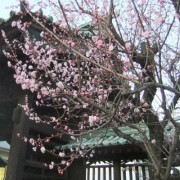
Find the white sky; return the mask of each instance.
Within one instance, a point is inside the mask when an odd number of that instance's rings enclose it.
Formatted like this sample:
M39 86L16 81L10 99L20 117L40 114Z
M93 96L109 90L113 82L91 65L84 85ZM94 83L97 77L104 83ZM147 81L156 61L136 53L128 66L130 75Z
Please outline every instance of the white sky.
M20 11L19 7L17 9L18 4L19 5L19 1L21 0L0 0L0 18L7 19L11 16L9 14L11 10L16 11L14 12L18 12ZM36 0L28 0L28 2L32 4L34 1L34 3L38 1Z
M19 1L20 0L0 0L0 18L4 18L5 19L9 18L9 14L12 9L11 7L10 9L10 6L15 5L17 5ZM19 9L18 9L14 9L12 10L19 11Z

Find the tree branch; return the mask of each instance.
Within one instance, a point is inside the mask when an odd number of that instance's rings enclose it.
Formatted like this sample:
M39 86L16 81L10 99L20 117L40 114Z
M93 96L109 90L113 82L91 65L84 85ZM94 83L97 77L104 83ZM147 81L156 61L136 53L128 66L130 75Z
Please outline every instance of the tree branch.
M179 141L180 127L180 125L179 125L175 128L174 137L171 147L170 145L170 147L168 159L166 171L164 178L164 180L168 180L169 178L170 172L172 165L174 156L175 150Z
M180 14L180 0L171 0L171 2L172 2L177 13Z

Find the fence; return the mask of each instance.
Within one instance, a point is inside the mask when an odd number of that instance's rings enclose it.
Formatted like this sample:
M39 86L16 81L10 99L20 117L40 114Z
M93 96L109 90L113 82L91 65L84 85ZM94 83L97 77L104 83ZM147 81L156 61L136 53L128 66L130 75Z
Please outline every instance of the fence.
M86 167L86 180L148 180L149 178L149 173L148 168L144 163L136 162L120 163L114 162L116 163L106 162L99 162L97 163L91 164L87 164Z

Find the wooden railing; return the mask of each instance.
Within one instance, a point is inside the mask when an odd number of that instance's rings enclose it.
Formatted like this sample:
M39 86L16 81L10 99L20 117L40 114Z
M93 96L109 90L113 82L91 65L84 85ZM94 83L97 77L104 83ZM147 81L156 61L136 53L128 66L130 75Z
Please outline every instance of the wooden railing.
M102 163L91 164L87 164L86 169L86 180L145 180L149 179L149 175L148 166L143 163L129 163L123 164L115 162L116 163L106 163L100 162Z

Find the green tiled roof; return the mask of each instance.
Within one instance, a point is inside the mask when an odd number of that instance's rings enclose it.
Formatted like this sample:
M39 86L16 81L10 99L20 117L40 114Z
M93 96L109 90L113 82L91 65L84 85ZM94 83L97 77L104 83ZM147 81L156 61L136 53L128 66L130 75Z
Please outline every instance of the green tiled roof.
M96 130L93 132L84 131L84 135L83 135L77 140L73 140L67 144L66 145L62 145L56 148L60 149L64 149L79 148L79 147L84 148L103 147L118 145L132 144L128 140L118 136L115 133L111 128L107 128L107 129ZM143 139L142 135L135 129L127 127L119 127L119 130L125 134L127 134L137 140L142 141ZM174 126L170 123L169 122L165 129L165 136L169 136L168 137L172 136L173 127ZM149 133L148 128L145 124L141 123L135 125L139 128L146 134L147 138L149 138ZM180 119L179 117L174 120L178 121Z
M131 143L127 140L123 138L116 135L114 131L110 128L106 129L100 130L97 130L91 133L87 132L83 132L87 134L85 134L78 139L79 140L74 140L65 145L59 146L58 149L68 149L81 147L82 148L88 148L109 146L120 145L129 144ZM141 141L142 141L142 137L138 132L137 130L127 127L120 127L119 129L124 133L129 135L135 139ZM140 127L146 134L148 137L148 127L143 124L137 126Z

